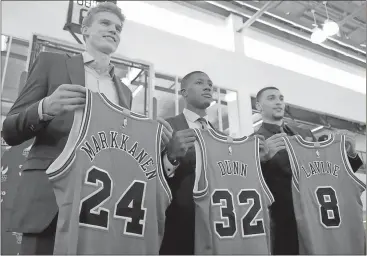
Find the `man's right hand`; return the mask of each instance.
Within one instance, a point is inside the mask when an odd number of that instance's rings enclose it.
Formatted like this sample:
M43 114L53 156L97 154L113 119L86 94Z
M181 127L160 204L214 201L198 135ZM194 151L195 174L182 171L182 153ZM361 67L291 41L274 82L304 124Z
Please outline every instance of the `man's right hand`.
M266 151L267 151L262 161L267 161L273 158L276 153L283 149L287 149L286 148L285 142L282 137L288 136L284 133L278 133L280 134L276 134L270 137L265 141L266 145Z
M178 131L174 131L170 140L167 146L167 156L169 161L171 162L180 158L184 157L189 149L194 146L194 143L196 139L196 134L194 130L192 129L186 129L184 130Z
M62 84L49 96L44 99L42 109L43 109L43 113L52 116L57 116L67 112L73 111L79 108L84 107L86 99L86 88L80 85L72 84Z

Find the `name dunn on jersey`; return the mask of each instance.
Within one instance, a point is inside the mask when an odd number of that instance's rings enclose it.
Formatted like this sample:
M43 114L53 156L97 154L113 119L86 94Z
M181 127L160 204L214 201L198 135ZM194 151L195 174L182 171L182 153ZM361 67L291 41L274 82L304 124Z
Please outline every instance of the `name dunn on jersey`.
M244 177L248 176L247 175L247 171L248 165L243 163L244 162L236 161L225 160L217 162L218 167L219 165L220 171L222 176L231 175L236 175Z

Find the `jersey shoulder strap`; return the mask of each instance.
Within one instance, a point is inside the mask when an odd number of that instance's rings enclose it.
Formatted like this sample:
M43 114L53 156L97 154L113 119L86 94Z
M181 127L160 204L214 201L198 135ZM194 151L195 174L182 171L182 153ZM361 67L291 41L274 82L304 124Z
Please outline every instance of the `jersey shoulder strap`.
M195 172L195 179L194 183L193 194L194 198L200 198L206 195L208 191L207 169L207 156L205 143L201 132L199 129L195 128L194 130L196 134L197 139L194 144L195 146L196 161Z
M87 89L86 92L86 101L84 109L76 110L74 113L74 118L72 126L66 143L64 148L58 157L51 164L46 171L46 173L51 180L56 179L66 173L76 156L76 149L83 140L87 132L89 125L92 109L92 95L91 91Z

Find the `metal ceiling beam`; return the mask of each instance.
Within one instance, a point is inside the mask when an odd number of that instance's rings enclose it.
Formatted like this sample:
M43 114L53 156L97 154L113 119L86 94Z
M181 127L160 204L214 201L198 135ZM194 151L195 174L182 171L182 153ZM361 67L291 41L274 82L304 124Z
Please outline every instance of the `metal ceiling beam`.
M312 32L313 28L309 28L308 25L303 23L299 20L295 20L290 17L284 18L275 8L271 13L269 12L265 12L265 14L269 15L275 18L280 19L295 26L299 27L310 32ZM354 45L354 44L350 42L346 42L346 41L342 39L338 39L333 37L328 37L329 40L339 44L350 48L363 54L367 54L366 53L365 49L361 49L358 45ZM255 10L258 10L259 8L245 1L235 1L238 3L247 7L251 8ZM299 1L303 6L308 7L316 7L316 5L309 2L309 4L304 3L303 1ZM310 17L306 16L303 16L313 21L312 15L310 13ZM311 9L308 10L309 14ZM319 12L316 13L319 14ZM316 17L317 19L317 14Z
M263 6L249 19L237 30L237 32L241 32L245 29L246 29L252 25L257 19L258 18L265 12L272 7L274 2L272 1L267 1L264 6Z
M306 33L285 25L282 23L264 16L257 19L257 21L270 27L272 27L303 39L310 41L310 34ZM251 18L254 13L246 9L241 8L234 5L227 1L205 1L217 6L225 9L233 13L235 13L243 17ZM346 50L328 40L321 44L324 48L329 49L359 61L359 62L366 63L366 58L364 58L351 51ZM306 29L309 30L311 29Z
M309 9L314 9L318 15L322 16L322 17L325 21L326 17L325 5L319 2L315 1L307 1L309 2L303 1L298 1L298 3L308 8ZM329 5L327 7L329 16L332 20L336 21L346 13L339 9L338 8L337 10L335 6ZM350 20L353 24L353 26L364 27L366 24L356 20Z
M366 2L365 1L362 5L353 12L348 15L341 20L342 21L337 22L339 25L340 26L344 25L348 20L352 19L358 15L361 11L365 11Z

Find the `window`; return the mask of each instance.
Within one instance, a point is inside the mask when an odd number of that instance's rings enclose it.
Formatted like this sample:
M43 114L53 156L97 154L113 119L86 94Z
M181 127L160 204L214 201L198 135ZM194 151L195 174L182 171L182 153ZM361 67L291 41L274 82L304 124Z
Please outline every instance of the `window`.
M177 91L181 90L180 89L180 85L178 77L172 76L166 74L160 73L155 73L155 90L154 94L157 101L157 116L164 118L172 117L176 115L176 113L181 113L183 108L183 99L175 94L175 89L177 85ZM178 100L180 109L176 109L177 105L176 106Z
M150 3L143 1L118 1L117 4L126 16L127 21L131 21L181 36L206 44L230 51L234 51L233 31L231 27L227 24L225 20L219 20L213 24L213 20L206 22L192 17L196 10L190 9L191 14L190 17L182 11L185 7L178 4L167 1L157 1L157 3ZM205 14L201 13L201 17Z
M26 76L25 69L26 71L26 67L28 48L28 42L24 40L13 37L2 36L2 49L1 53L2 65L2 93L1 97L2 103L2 107L4 107L3 102L9 102L13 103L17 97L19 92L22 88L24 84ZM3 114L7 114L7 111L2 110ZM6 41L6 45L3 48L3 42ZM4 108L8 110L8 108Z
M366 94L365 77L360 76L344 71L305 57L279 48L263 42L245 36L244 38L245 52L246 56L255 59L299 73L347 88L361 93Z

